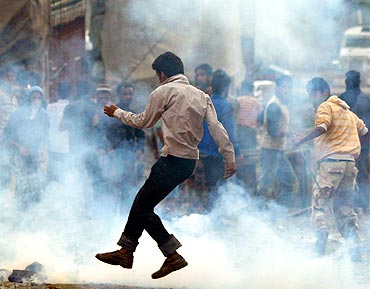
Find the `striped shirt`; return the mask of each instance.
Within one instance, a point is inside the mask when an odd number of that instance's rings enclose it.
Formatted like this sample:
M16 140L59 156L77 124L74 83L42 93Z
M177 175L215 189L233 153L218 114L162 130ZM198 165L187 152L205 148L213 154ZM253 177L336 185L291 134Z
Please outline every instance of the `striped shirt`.
M261 105L259 101L255 98L251 96L241 96L243 97L238 97L237 100L239 103L239 111L238 115L237 122L239 126L254 128L256 128L257 118L257 117L261 110Z
M315 140L315 149L318 160L321 160L325 158L347 159L351 159L353 160L359 156L361 147L359 137L359 135L363 135L367 133L367 129L363 121L356 116L349 108L347 104L336 96L331 96L319 106L316 114L315 125L317 127L322 127L326 132L317 138Z

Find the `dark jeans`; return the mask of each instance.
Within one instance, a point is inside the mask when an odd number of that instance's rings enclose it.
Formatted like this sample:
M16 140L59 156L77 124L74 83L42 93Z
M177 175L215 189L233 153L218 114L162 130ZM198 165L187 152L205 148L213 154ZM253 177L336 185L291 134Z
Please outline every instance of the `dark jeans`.
M225 166L222 158L220 157L209 156L205 157L201 157L201 159L204 169L207 185L209 187L215 187L220 180L223 180L223 178L225 171Z
M195 160L179 158L169 155L166 157L161 157L152 167L150 175L136 196L130 211L126 225L118 244L124 248L134 251L138 244L138 240L142 234L144 228L148 233L157 243L162 252L167 256L175 251L181 244L171 235L167 231L164 227L159 216L154 212L154 208L178 185L190 177L195 166Z
M205 178L206 178L207 190L206 194L202 196L201 202L205 212L210 212L213 208L215 203L219 196L217 188L224 182L225 165L221 157L208 156L206 157L202 157L200 158L202 162L204 170Z

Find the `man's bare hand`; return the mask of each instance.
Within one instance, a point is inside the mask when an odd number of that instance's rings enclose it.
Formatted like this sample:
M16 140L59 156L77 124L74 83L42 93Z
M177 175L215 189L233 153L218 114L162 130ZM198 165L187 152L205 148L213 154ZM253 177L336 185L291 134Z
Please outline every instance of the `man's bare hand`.
M113 117L114 115L115 110L116 110L119 108L115 105L113 104L109 106L104 106L104 113L108 115L109 117Z
M236 166L235 162L231 163L226 163L225 166L225 172L224 177L225 179L230 177L234 175L236 171Z

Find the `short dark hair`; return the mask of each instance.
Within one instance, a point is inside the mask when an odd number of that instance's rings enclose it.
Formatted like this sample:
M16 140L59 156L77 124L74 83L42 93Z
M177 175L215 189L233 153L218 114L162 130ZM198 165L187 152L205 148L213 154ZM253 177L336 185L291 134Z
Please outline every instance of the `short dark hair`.
M316 91L321 91L319 92L323 93L326 91L328 91L329 96L330 94L330 88L329 84L322 78L320 77L316 77L312 79L307 83L306 88L307 93L309 94Z
M65 99L69 98L72 90L70 83L66 82L59 82L58 87L58 98L61 99Z
M347 89L359 88L360 86L361 80L361 76L360 72L359 72L355 70L349 70L351 71L347 71L345 75L346 77L345 82Z
M152 64L153 71L154 69L158 75L162 72L163 72L167 78L168 78L177 74L184 74L184 66L182 61L180 57L179 57L173 53L168 51L160 55L156 58Z
M195 73L198 70L203 70L205 71L207 75L212 75L213 71L212 66L210 64L206 63L201 63L203 64L199 64L194 70Z
M292 84L293 82L293 80L291 76L287 75L283 75L279 77L275 80L275 82L277 87L280 87L284 84L282 83L288 82Z
M351 70L347 71L345 75L347 79L356 80L360 80L361 76L360 72L359 72L355 70Z
M118 94L122 94L121 93L122 88L132 88L134 91L134 85L132 83L128 82L124 82L120 84L119 84L116 89L116 93Z
M212 94L216 94L220 95L224 93L225 91L229 86L231 82L231 77L223 70L219 69L212 73L212 80L211 84L212 86Z

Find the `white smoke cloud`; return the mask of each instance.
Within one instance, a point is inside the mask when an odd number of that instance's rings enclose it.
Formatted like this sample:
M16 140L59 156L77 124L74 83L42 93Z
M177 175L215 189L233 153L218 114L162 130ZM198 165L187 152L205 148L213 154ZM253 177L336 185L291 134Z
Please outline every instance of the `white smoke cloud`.
M256 53L262 59L285 66L287 68L304 71L325 67L334 59L338 56L338 50L341 38L342 26L341 20L344 15L344 8L343 1L337 0L331 0L324 3L316 0L312 1L303 1L283 0L275 1L264 0L255 2L257 6L256 41Z
M41 202L22 212L8 202L6 189L2 188L0 198L1 237L0 242L0 268L21 269L36 260L47 267L48 282L63 283L111 283L151 287L194 288L269 289L273 288L296 289L316 288L329 289L364 289L369 281L365 263L353 264L348 259L345 245L337 247L331 255L323 258L315 258L312 253L314 238L307 217L289 218L285 209L274 205L270 211L259 211L257 202L247 196L239 186L229 184L224 190L215 210L209 215L194 214L181 217L165 215L164 224L184 245L179 251L188 261L189 266L163 279L153 281L150 275L160 267L164 259L153 240L145 232L135 255L134 268L130 270L104 264L95 259L95 253L115 250L119 247L115 244L123 229L125 218L118 215L114 202L99 206L92 205L92 188L87 176L67 165L63 170L64 178L57 182L50 183L43 194ZM190 72L195 64L209 61L213 64L210 52L221 60L224 56L216 45L202 51L202 45L217 35L218 30L225 27L230 39L221 41L224 48L232 47L231 59L228 63L238 74L242 69L238 40L240 27L236 5L240 1L162 1L156 0L147 7L147 1L132 1L127 11L116 11L119 16L130 15L132 21L139 23L145 20L139 32L132 30L128 36L147 40L150 44L163 34L163 25L173 27L171 34L182 45L171 47L180 55L185 52L184 62ZM306 63L312 61L312 55L319 55L312 64L317 65L330 56L322 54L323 48L335 41L336 37L335 17L341 13L340 1L333 0L323 3L316 0L311 2L287 0L273 1L262 0L257 2L256 54L267 61L286 63ZM113 43L118 46L125 41L116 28ZM134 196L130 195L127 200L126 215ZM112 51L107 50L118 64L121 58L115 58ZM149 91L144 85L139 94ZM187 29L177 30L181 23ZM123 72L129 71L128 67L120 67ZM138 107L146 102L138 99ZM118 51L122 57L127 57L122 51ZM149 55L156 56L157 50Z
M123 228L124 219L113 213L111 207L104 208L106 215L94 216L94 212L85 212L91 215L88 219L83 211L86 207L83 196L86 185L81 186L81 180L68 175L68 182L49 187L42 202L29 211L24 213L13 211L12 215L6 217L2 209L2 226L4 234L1 240L0 255L0 267L8 269L22 269L27 265L35 261L42 263L47 269L48 282L61 283L106 283L169 288L247 288L256 289L285 288L300 289L309 288L336 289L341 288L352 289L365 288L368 276L355 273L359 268L362 273L367 264L355 264L350 262L344 246L340 246L338 250L325 258L317 258L312 255L313 237L308 218L296 219L287 217L286 210L274 205L270 211L259 211L257 202L245 195L241 187L230 183L225 187L214 211L208 215L194 214L182 217L164 216L164 224L184 245L179 251L190 263L187 267L160 280L152 280L150 275L160 267L164 259L154 242L145 232L135 253L134 268L130 270L104 264L95 259L94 255L98 252L110 251L119 248L115 244Z
M155 56L166 50L172 50L183 58L187 72L192 77L194 67L199 63L208 62L216 68L224 68L239 81L244 78L245 69L242 56L241 45L242 27L250 35L255 33L255 53L258 64L261 60L265 65L275 64L295 72L316 70L328 67L334 59L338 58L338 50L343 29L344 3L340 0L331 0L324 3L318 0L310 1L300 1L286 0L272 1L268 0L256 1L252 0L244 1L237 0L223 1L187 1L183 0L174 2L160 0L150 1L138 1L120 0L108 4L109 17L106 21L104 36L104 49L108 67L115 71L118 64L121 71L137 64L142 58L146 51L152 49L147 58L135 73L135 77L143 77L146 70L149 76L151 69L150 65ZM124 27L122 34L118 35L116 31ZM256 18L254 28L253 21L245 18ZM116 52L112 47L121 47ZM241 13L240 9L249 10Z

